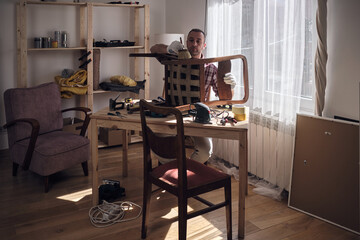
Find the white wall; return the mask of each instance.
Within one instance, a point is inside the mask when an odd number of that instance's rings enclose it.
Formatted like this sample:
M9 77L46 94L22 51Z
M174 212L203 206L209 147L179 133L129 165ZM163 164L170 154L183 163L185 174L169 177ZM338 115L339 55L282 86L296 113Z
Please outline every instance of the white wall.
M205 29L205 8L206 0L166 0L166 8L164 12L166 21L165 27L166 31L156 33L184 34L185 41L188 32L193 28L198 28ZM153 59L150 62L151 78L150 97L155 98L158 96L162 96L163 88L164 68L157 60ZM157 43L153 38L149 40L151 46Z
M353 119L359 119L359 93L360 71L360 30L359 26L360 20L360 1L356 0L328 0L328 54L327 75L328 83L326 89L326 96L325 101L324 116L331 117L337 115Z
M180 33L184 34L186 38L188 32L193 28L199 28L205 31L205 20L206 0L180 0L182 1L174 0L167 0L166 9L166 33Z

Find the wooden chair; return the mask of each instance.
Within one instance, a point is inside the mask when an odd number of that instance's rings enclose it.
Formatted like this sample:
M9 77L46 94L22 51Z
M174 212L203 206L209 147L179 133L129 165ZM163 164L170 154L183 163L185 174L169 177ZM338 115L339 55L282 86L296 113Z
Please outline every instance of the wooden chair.
M165 67L165 98L168 106L175 106L182 110L189 108L189 104L197 102L202 102L209 106L232 104L243 104L247 102L249 95L248 72L248 67L246 57L242 55L231 55L233 56L228 56L212 58L197 59L169 60L160 61ZM224 81L225 74L231 72L231 61L237 59L241 59L242 63L243 77L242 75L244 90L242 100L232 100L232 94L230 85L226 84ZM218 63L217 79L219 100L211 101L205 101L205 71L206 65L211 63Z
M182 111L190 109L189 108L190 103L198 102L202 102L209 106L233 104L243 104L247 102L249 95L248 66L246 57L240 54L214 58L192 59L184 59L178 60L176 56L170 54L154 53L131 53L129 57L152 57L157 59L165 68L165 85L164 83L166 105L176 107ZM242 77L244 89L243 94L243 98L239 100L232 100L232 96L231 87L224 82L224 74L231 72L232 60L236 59L241 59L242 63ZM211 63L218 63L218 69L217 76L219 100L205 102L205 69L206 65Z
M91 109L82 107L77 107L61 110L61 104L60 91L58 85L53 82L29 88L15 88L6 90L4 94L4 99L7 124L3 128L7 128L10 156L13 162L13 176L16 176L19 164L25 170L29 170L38 174L44 176L45 192L49 191L49 177L50 175L81 163L85 177L88 175L88 168L87 161L90 157L90 141L85 136L86 131L90 120L89 115ZM62 113L67 111L80 111L84 113L85 117L83 125L81 129L80 135L68 132L62 131L63 125L63 120Z
M174 195L178 198L178 210L179 208L178 223L179 235L178 239L182 240L186 239L187 224L187 220L197 216L220 208L225 206L226 212L227 240L232 238L231 195L231 177L224 173L200 163L186 157L184 143L184 130L182 114L178 109L171 107L166 107L156 106L141 99L140 104L140 109L143 139L144 158L144 174L143 205L142 232L141 237L146 239L147 230L149 221L150 205L150 201L152 190L152 183ZM157 134L152 131L151 126L147 123L146 110L155 113L174 116L176 120L174 128L174 135L169 135ZM225 199L222 203L214 204L197 196L220 188L224 188ZM192 197L207 205L207 207L193 212L187 213L188 198ZM162 157L176 160L154 167L152 165L151 151Z

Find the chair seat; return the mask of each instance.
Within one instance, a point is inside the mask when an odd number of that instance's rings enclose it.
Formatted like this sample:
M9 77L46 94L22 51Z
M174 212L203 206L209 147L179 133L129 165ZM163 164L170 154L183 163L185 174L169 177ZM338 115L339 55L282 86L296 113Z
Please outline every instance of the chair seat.
M48 176L52 174L65 169L79 163L85 162L90 156L90 140L79 135L63 131L54 131L38 136L32 158L29 168L30 170L43 176ZM29 138L15 143L12 147L12 154L14 155L13 159L19 160L23 160L29 144ZM22 166L23 162L16 162ZM75 163L73 159L77 159Z
M190 159L186 159L187 171L187 177L188 189L196 188L196 187L218 181L224 179L229 178L230 176L220 171L207 166L194 160ZM177 188L178 182L178 176L177 161L172 161L165 164L160 165L152 171L152 176L161 180Z

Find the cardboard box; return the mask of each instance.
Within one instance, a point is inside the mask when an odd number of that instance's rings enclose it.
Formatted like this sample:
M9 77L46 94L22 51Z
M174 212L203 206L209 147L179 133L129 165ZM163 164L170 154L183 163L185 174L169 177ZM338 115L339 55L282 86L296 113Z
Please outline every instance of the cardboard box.
M123 140L123 130L113 129L106 128L100 127L99 130L99 140L109 146L121 145L123 143L122 138ZM129 135L128 137L128 141L130 144L131 140L131 135Z
M70 118L64 118L63 121L63 130L66 131L71 132L76 134L80 134L81 128L83 124L83 120L78 118L75 118L73 119L69 117Z

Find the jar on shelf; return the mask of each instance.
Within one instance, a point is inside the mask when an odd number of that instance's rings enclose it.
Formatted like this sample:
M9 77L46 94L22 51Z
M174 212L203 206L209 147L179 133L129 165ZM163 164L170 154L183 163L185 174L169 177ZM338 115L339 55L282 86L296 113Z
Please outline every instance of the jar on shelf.
M59 47L61 46L60 42L61 44L61 38L60 31L55 31L54 34L54 42L55 40L58 44L57 45L57 47Z
M34 48L41 48L42 46L42 38L40 37L35 37L34 40Z
M66 48L68 47L68 35L66 31L62 31L61 36L61 47Z

